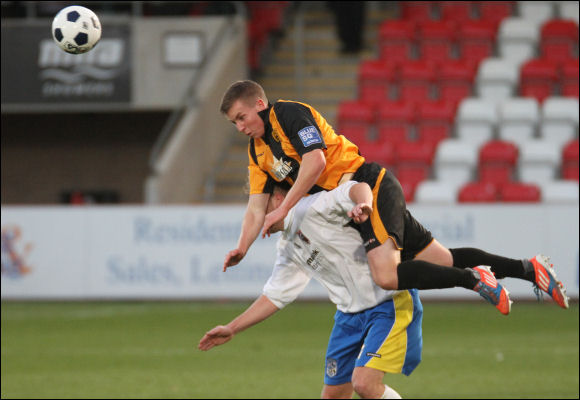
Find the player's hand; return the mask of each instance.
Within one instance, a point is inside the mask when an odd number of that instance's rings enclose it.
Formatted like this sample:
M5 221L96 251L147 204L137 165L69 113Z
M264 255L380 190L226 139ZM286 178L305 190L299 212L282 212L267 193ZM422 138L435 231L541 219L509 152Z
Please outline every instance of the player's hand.
M280 207L271 212L266 215L265 218L262 231L262 238L265 238L266 235L271 236L269 231L273 224L284 219L287 215L288 212L281 207Z
M226 256L224 262L223 268L223 272L225 272L228 267L231 267L236 265L242 260L245 255L245 254L242 250L238 249L234 249L229 252Z
M373 210L369 204L365 203L359 203L351 210L346 214L351 218L352 218L355 223L362 223L366 221L371 214Z
M217 326L209 331L203 336L198 345L198 349L205 351L209 350L214 347L221 345L227 342L233 338L234 334L233 330L227 326Z

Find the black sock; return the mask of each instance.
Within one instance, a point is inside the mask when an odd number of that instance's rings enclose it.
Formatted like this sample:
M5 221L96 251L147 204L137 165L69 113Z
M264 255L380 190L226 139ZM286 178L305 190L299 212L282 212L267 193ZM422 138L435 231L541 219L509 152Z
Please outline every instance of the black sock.
M492 271L495 275L496 279L501 279L507 277L511 277L523 279L534 282L535 276L532 264L527 260L520 260L508 258L488 253L479 249L473 248L457 248L455 249L449 249L453 257L453 266L460 268L472 268L479 265L485 265L490 266Z
M478 282L472 271L458 268L447 267L420 260L408 260L400 263L397 268L398 280L398 290L417 288L415 289L437 289L450 288L458 286L468 289L473 289Z

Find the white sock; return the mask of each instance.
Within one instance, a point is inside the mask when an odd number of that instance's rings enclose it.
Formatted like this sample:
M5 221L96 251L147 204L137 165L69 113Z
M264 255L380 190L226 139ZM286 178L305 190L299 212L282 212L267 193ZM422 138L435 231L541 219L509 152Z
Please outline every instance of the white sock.
M385 390L381 398L382 399L402 399L402 397L393 389L387 385L385 383Z

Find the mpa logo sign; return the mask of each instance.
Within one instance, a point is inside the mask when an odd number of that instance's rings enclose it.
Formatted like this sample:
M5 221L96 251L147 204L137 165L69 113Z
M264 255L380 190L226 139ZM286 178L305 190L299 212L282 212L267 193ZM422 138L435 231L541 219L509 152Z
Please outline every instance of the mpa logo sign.
M45 26L6 26L2 25L2 81L1 88L3 105L29 104L72 104L77 105L83 103L129 103L131 99L131 60L129 48L131 30L129 25L110 25L99 43L89 52L76 55L67 53L60 49L51 37Z
M73 97L86 96L109 97L114 94L115 85L114 80L121 72L124 50L124 41L120 39L103 39L97 46L87 53L76 55L66 53L56 46L52 40L47 39L40 42L38 66L40 70L40 79L42 83L42 94L46 97L68 96Z
M20 228L16 226L10 227L3 227L1 231L1 273L2 277L13 278L20 278L32 271L32 268L28 266L26 260L33 247L32 243L23 243Z

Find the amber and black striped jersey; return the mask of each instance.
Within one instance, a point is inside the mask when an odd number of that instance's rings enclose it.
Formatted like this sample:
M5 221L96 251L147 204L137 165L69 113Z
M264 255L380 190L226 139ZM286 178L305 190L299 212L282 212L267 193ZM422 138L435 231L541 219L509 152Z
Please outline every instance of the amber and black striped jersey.
M250 194L271 193L274 182L285 182L291 185L296 181L302 158L305 153L317 149L323 149L326 159L326 166L316 183L308 193L312 194L324 190L331 190L337 187L344 173L355 172L366 160L359 154L358 147L341 135L337 135L324 118L312 107L304 103L282 100L278 101L259 113L264 121L265 130L264 137L257 139L250 139L248 148L249 158L249 172Z

